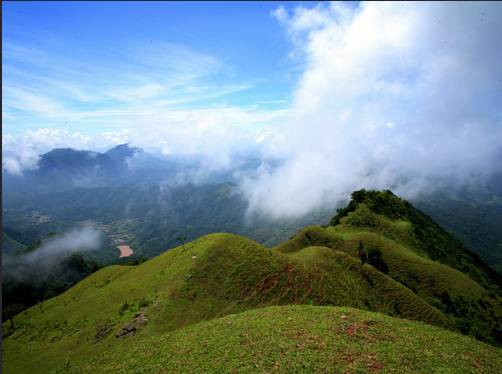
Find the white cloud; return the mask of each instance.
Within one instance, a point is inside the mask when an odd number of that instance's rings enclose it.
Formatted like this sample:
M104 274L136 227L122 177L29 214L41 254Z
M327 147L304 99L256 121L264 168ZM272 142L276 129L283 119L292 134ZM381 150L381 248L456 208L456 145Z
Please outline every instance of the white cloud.
M8 41L4 46L5 67L3 88L4 126L3 169L15 174L37 167L38 156L56 147L69 147L101 151L120 143L130 142L149 151L171 154L194 153L208 157L208 163L216 167L228 166L233 153L253 147L254 134L281 114L280 110L264 111L254 107L245 107L217 104L224 97L252 88L248 82L225 82L225 65L214 57L179 45L155 42L143 43L107 51L114 57L86 65L50 44L32 42L28 47ZM38 129L21 132L15 126L32 127Z
M126 143L142 148L149 152L166 155L199 155L206 159L206 167L214 169L225 169L230 167L234 156L257 151L260 142L271 137L272 132L268 129L280 118L286 118L287 110L263 110L256 108L222 107L190 109L142 108L132 109L129 118L121 123L126 128L110 131L104 131L92 134L51 128L45 128L23 132L19 134L5 134L2 140L3 150L3 169L18 176L24 170L36 169L40 155L54 148L70 147L74 149L103 151L116 145Z
M356 8L343 4L319 5L311 9L299 7L290 15L281 7L274 14L285 26L295 49L295 54L305 57L306 68L297 86L291 110L293 121L282 127L282 138L276 138L267 148L269 157L281 159L284 165L274 170L262 168L254 179L245 180L243 188L249 199L251 212L260 212L276 217L301 215L321 206L332 206L356 188L392 188L408 196L441 181L455 185L482 179L499 167L502 143L502 99L500 88L502 52L498 35L502 35L502 7L495 3L413 3L362 3Z
M58 261L62 255L66 255L75 252L80 252L96 250L100 248L102 241L102 233L91 226L88 227L76 228L56 237L50 239L43 243L41 247L26 255L23 259L28 262L35 263L42 261L47 262L48 258L52 258L52 261Z
M127 46L117 46L96 57L91 65L82 61L77 57L86 51L73 50L71 55L67 55L67 49L41 40L36 41L34 36L31 44L27 45L6 41L3 46L3 93L2 102L5 113L9 113L9 128L18 125L25 126L27 119L32 123L48 124L49 119L54 126L72 122L73 126L83 128L91 121L102 123L101 127L116 128L116 123L121 123L120 127L129 126L127 120L150 107L161 107L165 110L175 109L195 103L208 106L207 101L218 99L237 92L249 89L253 86L247 82L225 83L225 65L215 57L183 46L170 43L148 42Z
M97 250L102 246L102 232L97 230L91 226L85 226L83 227L78 227L44 241L40 247L33 251L23 255L11 257L5 257L4 261L9 264L5 269L10 276L20 280L25 280L30 279L35 274L45 277L50 276L53 271L55 266L63 261L73 253L78 253Z

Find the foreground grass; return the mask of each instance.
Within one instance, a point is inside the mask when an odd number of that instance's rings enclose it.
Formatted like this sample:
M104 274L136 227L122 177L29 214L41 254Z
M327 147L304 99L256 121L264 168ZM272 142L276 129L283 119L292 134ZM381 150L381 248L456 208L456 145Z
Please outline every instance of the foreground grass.
M289 255L267 249L255 242L239 236L227 234L212 234L172 250L156 258L137 266L113 266L102 269L62 294L25 311L14 318L14 327L10 322L4 325L7 338L4 345L4 368L15 373L49 372L67 362L72 362L107 351L116 346L130 347L137 340L170 332L189 325L258 307L289 304L340 305L372 310L447 327L450 323L443 314L419 298L410 290L368 265L363 265L351 256L325 247L309 247ZM137 331L133 341L115 337L115 333L132 320L140 310L149 322Z
M139 342L132 347L118 346L95 358L78 363L67 362L60 372L96 372L96 367L102 373L185 372L275 372L400 373L497 373L502 365L502 351L479 341L428 325L350 308L338 307L294 306L274 306L253 310L190 326L157 338L149 338Z

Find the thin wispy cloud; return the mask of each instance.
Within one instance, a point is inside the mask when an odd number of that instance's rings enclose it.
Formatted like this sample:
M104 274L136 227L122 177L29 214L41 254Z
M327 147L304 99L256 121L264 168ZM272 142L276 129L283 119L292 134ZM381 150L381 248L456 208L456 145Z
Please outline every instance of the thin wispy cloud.
M249 83L222 83L218 75L224 65L214 57L194 51L186 47L168 43L146 43L146 46L136 46L116 51L116 55L108 56L106 63L85 65L77 59L73 60L60 51L42 50L40 46L35 47L6 42L3 49L4 59L4 94L3 103L10 122L16 117L16 113L33 115L63 121L83 120L89 117L100 117L105 128L107 117L122 113L126 115L131 112L131 105L146 107L163 107L167 110L192 103L213 105L208 101L251 88Z

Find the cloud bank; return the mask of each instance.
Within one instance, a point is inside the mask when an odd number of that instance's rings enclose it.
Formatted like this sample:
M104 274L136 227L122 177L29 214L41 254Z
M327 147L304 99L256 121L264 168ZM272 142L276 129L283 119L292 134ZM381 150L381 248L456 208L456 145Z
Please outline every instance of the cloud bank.
M481 181L499 167L502 157L502 50L499 36L502 32L502 5L494 3L464 3L413 2L409 3L362 3L356 7L342 3L322 4L310 9L300 7L291 13L280 7L273 14L284 26L294 48L290 56L301 60L306 67L296 87L291 115L295 119L277 128L281 135L266 145L266 155L282 160L282 166L274 169L262 166L255 177L244 181L243 189L249 200L251 212L264 213L272 217L300 216L316 208L329 207L346 198L352 190L359 188L391 188L408 197L419 191L445 183L452 186Z
M40 247L29 253L19 256L4 258L4 269L9 275L21 280L28 279L35 274L39 276L49 276L54 267L59 264L67 258L73 253L91 251L99 249L102 244L102 233L98 230L92 227L76 228L56 237L46 240Z
M187 110L180 109L152 108L147 112L138 111L133 120L124 121L124 129L88 134L61 129L47 128L31 130L18 134L5 134L2 139L3 153L2 165L4 170L14 175L22 175L24 171L37 169L40 155L53 149L69 147L80 150L104 151L116 145L127 143L133 146L142 148L148 152L164 156L179 155L196 155L204 158L206 168L213 170L229 169L235 157L251 153L258 154L268 126L273 126L276 119L284 117L284 110L263 110L256 108L243 108L226 106L214 108L203 108Z
M90 251L98 249L101 245L102 241L101 232L91 227L83 227L74 229L52 239L47 240L42 246L25 256L25 261L32 263L36 263L40 261L45 262L50 258L55 258L64 257L72 253Z

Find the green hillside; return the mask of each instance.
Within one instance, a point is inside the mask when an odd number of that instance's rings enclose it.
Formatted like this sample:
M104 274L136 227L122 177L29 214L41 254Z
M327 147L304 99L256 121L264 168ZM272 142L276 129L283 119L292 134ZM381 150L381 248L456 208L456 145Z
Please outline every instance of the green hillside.
M420 299L409 290L368 265L362 265L351 257L324 247L310 247L290 256L268 249L248 239L230 234L212 234L172 250L139 266L111 266L100 270L61 295L23 312L14 318L12 330L11 323L5 323L6 333L5 356L7 367L12 363L15 372L30 371L47 364L46 370L52 368L69 355L77 357L99 352L107 342L116 342L115 332L129 323L140 309L150 321L137 335L148 336L171 331L187 325L260 306L279 304L347 305L360 308L367 308L424 321L442 326L448 326L449 322L440 312ZM99 336L104 331L109 333Z
M156 373L166 366L175 370L197 352L202 356L189 371L229 369L242 352L244 365L255 365L265 371L283 356L278 366L287 372L286 362L295 365L315 365L316 360L332 360L346 352L351 369L374 365L383 370L402 360L408 371L449 367L451 359L432 358L463 353L463 358L451 363L453 372L475 371L476 365L490 372L489 361L501 351L465 337L424 325L348 309L308 308L263 309L210 322L206 321L266 306L300 304L341 306L369 310L462 332L499 345L502 311L499 285L493 275L461 246L455 247L450 236L412 207L388 192L365 192L358 196L333 219L334 226L306 228L276 248L269 249L251 240L233 234L211 234L173 249L153 259L136 266L109 266L96 272L62 294L26 310L4 324L4 369L9 373L49 372L53 370L82 369L87 370L100 364L105 371L139 371L139 364ZM359 343L331 328L324 315L352 314L355 321L371 318L383 322L375 331L376 335L388 330L400 338ZM338 350L326 350L321 345L301 353L288 351L287 335L279 335L273 327L286 321L321 334L326 347L343 347ZM252 348L241 350L235 339L243 338L239 331L256 337L256 350L264 349L263 356ZM220 331L221 348L207 332L238 318L238 327ZM430 357L423 359L416 349L429 340ZM354 334L371 335L372 325L365 322L366 327L354 327ZM410 337L398 336L397 325L409 326ZM171 356L192 346L191 351L171 361ZM210 358L224 351L228 361ZM304 344L317 344L308 332ZM360 252L366 253L367 261L362 264ZM315 366L305 366L303 370L320 369ZM247 331L253 326L264 331Z
M354 192L351 201L347 207L338 211L329 227L307 227L289 240L279 245L276 250L287 253L293 253L307 246L321 245L341 251L358 258L359 247L361 242L367 253L376 253L380 260L375 266L384 265L386 274L412 291L423 300L450 316L456 328L464 333L493 342L501 343L502 307L500 293L500 276L493 271L474 254L465 249L457 240L443 230L428 217L388 191L361 191Z
M291 306L273 306L249 311L201 323L157 337L145 339L131 349L125 345L110 346L110 351L79 363L68 361L60 371L74 373L99 371L103 373L178 372L273 372L290 373L294 372L379 373L496 373L502 364L502 356L499 349L469 338L427 325L345 307Z

